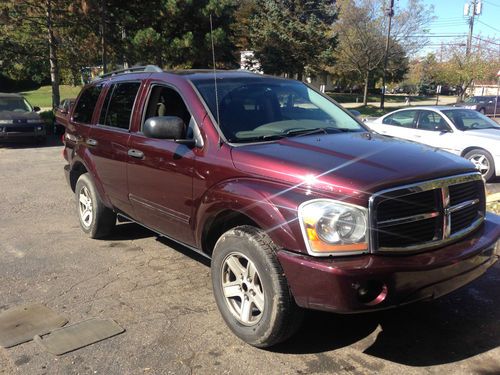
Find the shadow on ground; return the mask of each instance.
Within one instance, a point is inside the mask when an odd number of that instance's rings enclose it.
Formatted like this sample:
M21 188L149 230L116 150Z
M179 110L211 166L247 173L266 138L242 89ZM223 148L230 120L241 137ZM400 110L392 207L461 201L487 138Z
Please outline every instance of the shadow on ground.
M300 331L288 341L273 349L278 352L299 354L306 353L317 353L334 350L355 343L366 338L370 335L374 336L362 350L365 354L402 364L412 366L428 366L456 362L495 348L500 345L500 328L498 312L500 307L500 296L498 289L500 278L500 268L498 264L479 279L462 289L435 301L410 305L396 309L379 312L356 315L340 315L311 311L307 313L305 321Z
M371 313L347 315L342 315L313 311L306 311L305 319L299 332L286 342L272 348L273 352L293 354L316 353L320 361L331 361L330 357L321 355L321 353L350 346L374 357L410 366L422 367L457 362L490 350L500 345L500 326L499 322L500 300L499 286L500 280L500 264L496 264L482 277L465 287L436 301L414 304L395 309ZM156 234L134 223L121 223L115 230L109 240L113 241L156 236ZM157 237L155 240L209 267L210 261L187 247L163 237ZM500 373L500 367L495 364L492 373L489 369L485 374ZM328 362L319 364L327 366Z

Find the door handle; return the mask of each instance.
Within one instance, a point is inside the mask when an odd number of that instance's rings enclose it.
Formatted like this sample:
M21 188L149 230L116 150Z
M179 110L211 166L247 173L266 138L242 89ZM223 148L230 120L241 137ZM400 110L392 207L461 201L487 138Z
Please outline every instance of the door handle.
M98 142L94 139L89 138L89 139L86 140L86 144L90 146L97 146Z
M134 149L129 149L128 151L128 155L135 158L139 159L143 159L144 157L144 153L141 151Z

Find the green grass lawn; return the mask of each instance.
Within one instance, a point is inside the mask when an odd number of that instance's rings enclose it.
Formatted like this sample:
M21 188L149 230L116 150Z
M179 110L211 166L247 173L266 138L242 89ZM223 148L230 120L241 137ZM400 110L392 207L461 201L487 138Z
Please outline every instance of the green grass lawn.
M359 103L363 103L363 94L336 93L330 92L326 94L335 100L340 103L355 103L357 98ZM385 96L385 101L389 103L404 103L406 95L389 95L389 94ZM380 102L380 95L368 95L368 102ZM429 100L429 97L421 96L415 96L411 95L411 100L412 102L425 100Z
M22 95L29 101L31 105L41 107L52 107L52 90L51 86L43 86L38 89L31 91L21 92L21 96ZM75 98L81 90L80 86L75 87L66 85L60 85L60 96L61 100L67 98Z

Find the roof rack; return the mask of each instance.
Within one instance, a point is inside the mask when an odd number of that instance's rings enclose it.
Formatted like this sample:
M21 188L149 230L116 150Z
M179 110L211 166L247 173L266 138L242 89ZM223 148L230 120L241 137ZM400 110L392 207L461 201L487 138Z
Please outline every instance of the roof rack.
M101 75L95 78L100 79L113 76L119 74L127 73L142 72L163 72L163 70L159 67L155 65L148 65L144 66L137 66L119 70L117 70L107 73Z

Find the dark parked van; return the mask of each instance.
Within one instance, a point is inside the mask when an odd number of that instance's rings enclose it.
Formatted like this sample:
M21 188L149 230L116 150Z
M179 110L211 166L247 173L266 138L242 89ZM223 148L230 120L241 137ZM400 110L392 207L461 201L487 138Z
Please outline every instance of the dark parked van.
M76 196L76 207L82 230L94 239L106 236L114 227L119 214L210 258L214 298L224 319L234 333L249 344L264 348L284 340L295 332L301 321L303 308L345 313L372 311L442 296L476 279L497 261L499 252L500 218L485 211L485 188L481 176L469 161L437 149L375 134L335 102L301 82L240 71L189 71L165 72L151 66L107 75L84 87L70 113L65 139L66 176Z

